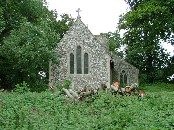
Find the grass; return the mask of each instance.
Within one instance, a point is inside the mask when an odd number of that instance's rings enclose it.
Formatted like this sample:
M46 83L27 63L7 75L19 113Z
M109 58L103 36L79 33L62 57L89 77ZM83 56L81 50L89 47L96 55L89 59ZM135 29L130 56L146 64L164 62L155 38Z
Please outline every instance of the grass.
M173 112L174 104L174 91L168 91L173 89L172 85L167 84L163 89L159 89L162 85L152 85L142 86L140 87L146 91L146 96L142 99L135 96L127 96L111 95L113 94L100 91L98 95L95 95L85 100L86 101L69 103L66 99L64 95L57 96L53 95L49 92L35 93L30 93L30 92L22 94L5 92L0 95L0 130L22 130L20 129L29 130L36 130L40 129L45 130L54 130L58 129L65 130L96 130L100 129L105 130L156 130L170 130L174 129L174 110Z
M145 84L140 86L140 89L142 89L148 92L170 92L174 91L174 84L164 83L158 83L154 84Z

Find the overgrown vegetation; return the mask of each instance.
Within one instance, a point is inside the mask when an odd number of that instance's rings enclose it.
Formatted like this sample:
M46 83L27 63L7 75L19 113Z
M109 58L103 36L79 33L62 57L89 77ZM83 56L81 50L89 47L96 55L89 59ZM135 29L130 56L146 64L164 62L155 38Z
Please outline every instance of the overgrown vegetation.
M153 87L161 88L163 85L163 90L167 90L167 91L152 92L152 90L146 92L146 96L142 99L135 96L126 96L112 95L110 92L106 93L102 91L92 97L86 98L86 100L81 102L68 103L64 95L52 95L49 91L40 93L34 93L28 92L24 94L4 92L0 94L0 129L60 129L65 130L83 129L87 130L96 129L124 129L131 130L150 129L148 130L157 129L174 129L174 113L173 109L174 105L174 96L173 98L174 91L168 91L168 89L173 90L173 86L165 84L160 86L144 86L141 88L155 88Z
M16 85L14 91L15 92L20 93L22 93L20 94L25 93L30 91L29 86L24 80L23 83L19 84Z
M157 83L155 84L143 84L142 87L141 85L139 89L142 89L149 92L170 92L174 91L174 84L170 83L172 84L166 83Z
M45 87L48 83L48 73L49 61L56 63L58 62L58 57L54 50L57 44L62 37L72 24L74 20L67 14L61 15L61 20L56 20L57 16L57 12L48 10L46 1L44 0L0 0L0 87L7 89L11 89L15 88L15 85L23 82L24 80L30 86L31 91L41 91L45 90ZM41 71L46 73L44 77L38 74Z
M56 85L57 90L59 91L63 88L64 88L68 89L71 84L71 81L69 80L64 80L63 83L60 83Z
M169 44L174 45L174 34L173 36L174 28L174 22L173 11L174 1L172 0L158 1L160 0L124 0L128 5L130 10L121 16L119 22L119 29L124 29L125 31L123 38L123 42L126 46L126 61L127 61L136 67L140 70L140 78L141 83L147 83L162 82L166 81L168 76L173 74L173 64L174 64L173 60L174 56L171 57L165 49L161 45L161 43Z

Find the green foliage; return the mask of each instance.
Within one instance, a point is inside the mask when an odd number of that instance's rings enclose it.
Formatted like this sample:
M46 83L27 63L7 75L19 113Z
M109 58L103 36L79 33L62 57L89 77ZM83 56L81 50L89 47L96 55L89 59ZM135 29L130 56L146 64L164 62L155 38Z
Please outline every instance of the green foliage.
M29 86L24 80L23 83L15 85L14 93L15 92L20 93L21 94L27 92L29 92L30 91Z
M164 92L162 91L158 92L154 92L146 91L146 95L142 100L136 96L124 96L114 95L102 91L98 93L99 94L88 98L85 101L77 103L67 103L64 95L57 96L53 95L49 92L35 93L26 93L22 94L5 92L0 95L0 129L72 129L70 130L79 129L83 129L87 130L96 129L123 129L127 130L156 129L173 129L174 125L174 120L173 115L174 113L173 108L174 104L173 91ZM153 87L153 85L150 86Z
M66 32L67 30L68 32L68 30L73 24L75 19L71 17L71 15L66 14L62 14L61 16L61 20L59 20L56 24L57 30L59 30L60 38L62 38Z
M156 83L154 84L142 84L140 87L140 89L142 89L146 91L147 93L147 91L150 92L170 92L174 91L174 85L169 83Z
M114 31L116 32L101 33L101 35L106 35L109 40L109 51L110 51L114 54L119 55L117 56L123 57L123 53L120 49L122 44L124 44L122 42L122 38L121 38L118 30Z
M55 30L52 24L57 20L53 16L51 12L43 5L42 0L27 0L24 2L21 0L15 1L11 0L9 1L0 1L0 9L2 6L2 13L0 17L4 20L4 25L2 30L0 33L0 66L1 66L0 70L1 72L0 77L2 81L2 86L5 88L14 88L15 84L22 83L20 82L26 81L30 86L34 86L39 79L41 83L46 81L45 80L41 80L37 72L41 71L48 72L48 64L50 60L55 61L56 54L52 51L56 45L56 44L59 39L58 35Z
M63 88L69 89L68 88L70 87L71 83L71 81L69 80L64 80L63 83L60 83L56 85L58 91L59 91Z
M62 19L58 21L56 19L56 15L57 15L55 11L49 11L46 4L46 1L38 0L25 0L25 2L22 0L15 0L17 1L11 0L0 0L0 67L0 74L1 86L6 89L14 89L15 85L25 81L30 85L32 91L38 91L45 90L45 84L48 84L48 71L49 61L52 61L54 63L58 63L58 57L54 50L56 46L60 39L63 35L73 23L73 19L66 14L62 15ZM46 77L42 79L38 72L42 71L46 73Z
M126 60L130 63L137 67L140 71L140 75L148 75L146 80L145 78L145 82L152 83L158 81L164 80L166 77L164 68L168 68L171 61L169 55L164 48L162 48L160 44L165 41L169 40L172 43L174 27L173 9L174 3L172 0L163 1L155 0L125 0L130 6L131 10L122 16L120 18L119 28L121 29L125 29L126 31L124 34L123 42L127 45L127 53Z

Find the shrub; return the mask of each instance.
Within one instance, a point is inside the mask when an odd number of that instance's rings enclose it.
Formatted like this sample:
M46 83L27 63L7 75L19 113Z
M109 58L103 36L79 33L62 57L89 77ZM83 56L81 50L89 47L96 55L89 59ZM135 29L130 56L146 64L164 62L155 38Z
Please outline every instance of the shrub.
M56 85L56 86L59 91L63 88L64 88L68 89L71 83L71 81L69 80L64 80L63 83L60 83Z
M21 94L27 92L29 92L30 91L29 86L24 80L23 83L22 83L15 85L15 87L14 92L21 93Z

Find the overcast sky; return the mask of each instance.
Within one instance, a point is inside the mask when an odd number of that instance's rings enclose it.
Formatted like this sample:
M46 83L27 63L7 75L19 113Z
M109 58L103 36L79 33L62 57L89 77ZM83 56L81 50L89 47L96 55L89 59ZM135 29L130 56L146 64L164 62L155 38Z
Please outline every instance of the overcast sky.
M128 7L124 1L125 0L45 0L48 2L48 6L50 10L52 10L56 9L58 13L58 15L60 15L64 13L71 14L72 18L76 18L78 14L76 11L79 7L81 10L80 15L83 22L87 25L91 32L95 35L97 35L101 33L106 33L110 31L113 32L116 30L117 24L119 20L119 16L124 13L128 10ZM174 47L169 44L164 44L163 46L168 49L168 51L172 53L173 56L174 52Z
M72 17L75 18L77 17L77 13L76 11L79 7L81 10L80 15L82 20L88 27L94 35L96 35L101 33L110 32L108 31L114 32L116 29L117 24L119 19L119 15L125 12L126 12L127 6L124 0L47 0L49 7L49 9L56 9L58 13L59 14L68 13L66 14L71 14Z

